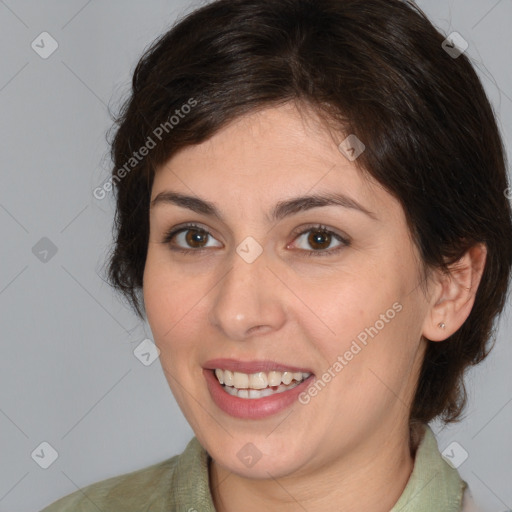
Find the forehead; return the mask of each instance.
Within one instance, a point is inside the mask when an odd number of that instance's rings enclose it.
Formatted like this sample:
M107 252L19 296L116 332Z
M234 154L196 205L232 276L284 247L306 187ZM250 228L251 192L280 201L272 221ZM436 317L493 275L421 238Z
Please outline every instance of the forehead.
M219 204L230 204L239 211L253 207L269 206L284 198L307 194L342 193L361 203L375 207L389 208L391 202L397 203L374 179L358 167L339 150L338 146L347 136L329 130L312 111L299 111L292 102L278 107L267 108L236 119L218 131L208 140L200 144L183 148L156 170L152 193L152 199L167 188L185 194L209 198Z

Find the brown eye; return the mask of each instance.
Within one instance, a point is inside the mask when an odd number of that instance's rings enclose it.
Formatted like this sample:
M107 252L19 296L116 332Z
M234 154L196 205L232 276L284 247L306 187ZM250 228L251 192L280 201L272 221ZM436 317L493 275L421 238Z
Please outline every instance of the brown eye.
M203 244L205 244L209 235L205 231L196 229L189 229L184 233L186 233L185 238L186 243L191 247L197 248L199 247L203 247Z
M169 245L172 250L183 252L191 252L195 251L199 252L210 247L222 247L220 243L215 244L216 240L207 230L195 225L187 225L172 229L164 235L162 242Z
M307 240L311 247L318 250L324 249L328 248L331 242L331 234L324 231L317 231L311 230Z
M333 254L350 245L350 240L330 230L323 225L309 227L311 228L304 230L296 234L297 246L305 256L320 256ZM332 248L332 242L337 242L339 243Z

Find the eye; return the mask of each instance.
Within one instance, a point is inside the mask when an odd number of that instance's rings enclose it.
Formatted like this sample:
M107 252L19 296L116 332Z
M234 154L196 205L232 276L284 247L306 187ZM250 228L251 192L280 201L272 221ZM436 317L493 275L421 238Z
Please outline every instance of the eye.
M205 248L213 246L207 244L209 238L215 240L208 231L195 224L188 224L177 228L173 228L165 234L162 242L169 245L172 250L178 251L184 253L197 252ZM214 245L214 247L218 247L222 245Z
M330 255L339 251L344 247L350 245L350 241L346 238L338 234L322 225L316 225L308 228L297 233L297 238L294 240L302 240L307 245L313 249L312 251L307 247L298 247L304 251L304 256L325 256ZM331 243L338 241L339 243L332 248Z
M350 245L350 240L333 231L322 225L315 225L297 232L293 232L294 240L299 240L304 238L303 242L309 245L313 250L311 250L307 247L299 247L301 253L306 256L327 256L337 252L343 248ZM208 245L209 238L215 240L211 234L205 229L195 224L187 224L176 228L173 228L166 233L162 242L169 245L171 250L180 252L184 254L199 252L203 249L210 247L220 247L223 245ZM337 241L338 245L331 247L332 243Z

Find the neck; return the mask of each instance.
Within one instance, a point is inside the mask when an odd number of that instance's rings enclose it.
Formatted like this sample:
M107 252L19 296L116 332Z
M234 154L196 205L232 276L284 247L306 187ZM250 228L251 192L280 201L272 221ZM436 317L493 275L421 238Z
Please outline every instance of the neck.
M386 432L385 437L377 437L346 456L337 458L333 462L322 466L300 476L290 475L277 479L273 478L261 480L249 479L233 473L220 466L214 461L209 462L210 486L216 511L221 512L233 512L241 510L248 512L261 512L261 510L279 510L285 512L296 512L298 506L310 512L320 511L325 512L335 511L352 512L363 510L374 512L389 512L399 498L407 484L413 468L415 445L411 448L409 428L406 426Z

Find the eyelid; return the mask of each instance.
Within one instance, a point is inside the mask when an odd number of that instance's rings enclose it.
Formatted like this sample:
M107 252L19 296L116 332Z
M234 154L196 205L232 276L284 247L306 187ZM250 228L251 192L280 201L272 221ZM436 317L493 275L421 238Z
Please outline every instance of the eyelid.
M317 223L307 225L302 225L292 231L291 235L293 238L292 243L299 237L310 231L315 230L319 232L324 232L331 235L342 243L333 249L319 250L314 250L298 249L298 253L303 253L308 256L327 256L336 252L351 244L351 239L347 235L341 234L336 230L325 225ZM216 239L211 233L209 229L202 226L196 223L188 222L174 227L164 233L164 237L162 243L170 245L171 240L177 235L184 231L190 230L194 229L198 231L203 232L209 237ZM185 254L194 253L200 253L209 248L207 247L186 249L178 247L171 250ZM287 244L287 248L291 244Z
M336 254L343 249L351 245L351 239L346 235L342 235L336 230L325 225L317 223L296 228L292 233L293 239L292 244L301 236L311 231L323 232L330 235L339 241L340 245L330 249L320 250L314 250L298 249L298 252L303 253L303 255L308 256L321 257ZM287 247L289 247L288 243Z
M169 244L174 237L184 231L192 230L193 229L198 231L203 232L208 235L208 236L217 240L212 234L209 228L204 227L199 224L192 222L175 226L165 232L163 238L162 243ZM197 252L202 249L191 249L192 251Z
M340 239L343 243L349 244L351 241L349 236L341 233L337 230L326 225L317 223L314 223L309 225L303 225L299 227L294 229L291 234L292 236L297 237L306 233L313 230L316 230L320 232L325 232L333 235Z

